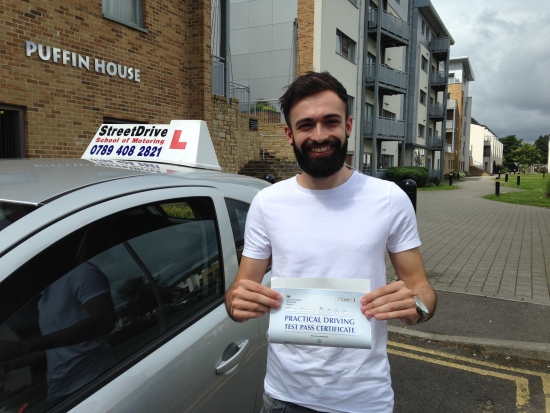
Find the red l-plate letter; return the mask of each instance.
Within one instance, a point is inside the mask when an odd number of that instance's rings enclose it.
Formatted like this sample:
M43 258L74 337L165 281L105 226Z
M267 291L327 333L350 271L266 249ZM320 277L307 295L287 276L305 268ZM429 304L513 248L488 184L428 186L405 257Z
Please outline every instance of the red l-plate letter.
M182 130L175 130L174 133L170 146L170 149L185 149L187 143L185 142L181 142L179 141L181 134Z

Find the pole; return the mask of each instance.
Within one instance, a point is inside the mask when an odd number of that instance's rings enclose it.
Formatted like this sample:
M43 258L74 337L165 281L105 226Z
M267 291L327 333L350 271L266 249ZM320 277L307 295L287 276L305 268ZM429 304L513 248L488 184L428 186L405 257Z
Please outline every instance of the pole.
M500 195L500 181L497 180L495 186L495 195L498 196Z

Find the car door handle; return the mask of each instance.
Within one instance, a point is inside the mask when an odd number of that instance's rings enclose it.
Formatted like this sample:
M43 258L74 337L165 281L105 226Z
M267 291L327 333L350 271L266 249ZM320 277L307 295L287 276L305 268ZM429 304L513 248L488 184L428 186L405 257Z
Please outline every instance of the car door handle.
M249 340L245 339L239 346L234 342L229 345L224 352L222 357L222 361L216 368L216 374L220 375L228 371L237 366L240 361L248 351L249 344Z

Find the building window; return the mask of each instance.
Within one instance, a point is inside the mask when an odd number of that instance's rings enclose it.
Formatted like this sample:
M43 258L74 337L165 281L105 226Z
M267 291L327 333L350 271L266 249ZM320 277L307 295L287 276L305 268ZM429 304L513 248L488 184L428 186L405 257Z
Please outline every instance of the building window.
M337 30L336 34L337 38L336 48L336 52L345 58L354 63L355 57L355 51L356 43L348 37L341 32Z
M422 20L421 29L421 34L424 35L425 33L426 28L426 24L424 20Z
M421 67L424 72L428 73L428 60L423 56L421 56Z
M135 28L142 29L142 0L102 0L102 6L103 16L106 18Z
M429 40L430 40L430 30L428 26L426 26L426 39Z
M383 110L383 117L387 119L396 120L396 114L386 110Z
M419 124L418 125L418 137L423 138L425 138L425 125Z
M426 100L427 96L426 92L425 92L421 90L420 93L420 103L424 105L426 105Z

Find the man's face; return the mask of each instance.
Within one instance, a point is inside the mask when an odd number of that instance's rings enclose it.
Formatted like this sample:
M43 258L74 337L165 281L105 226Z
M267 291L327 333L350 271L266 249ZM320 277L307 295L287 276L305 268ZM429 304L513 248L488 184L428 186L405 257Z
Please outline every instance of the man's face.
M304 172L315 178L326 178L338 172L343 166L347 152L347 137L351 134L352 124L352 117L346 118L345 105L340 99L337 94L331 91L324 91L304 98L294 104L291 109L289 115L291 127L285 126L285 132L287 139L293 146L297 161Z

